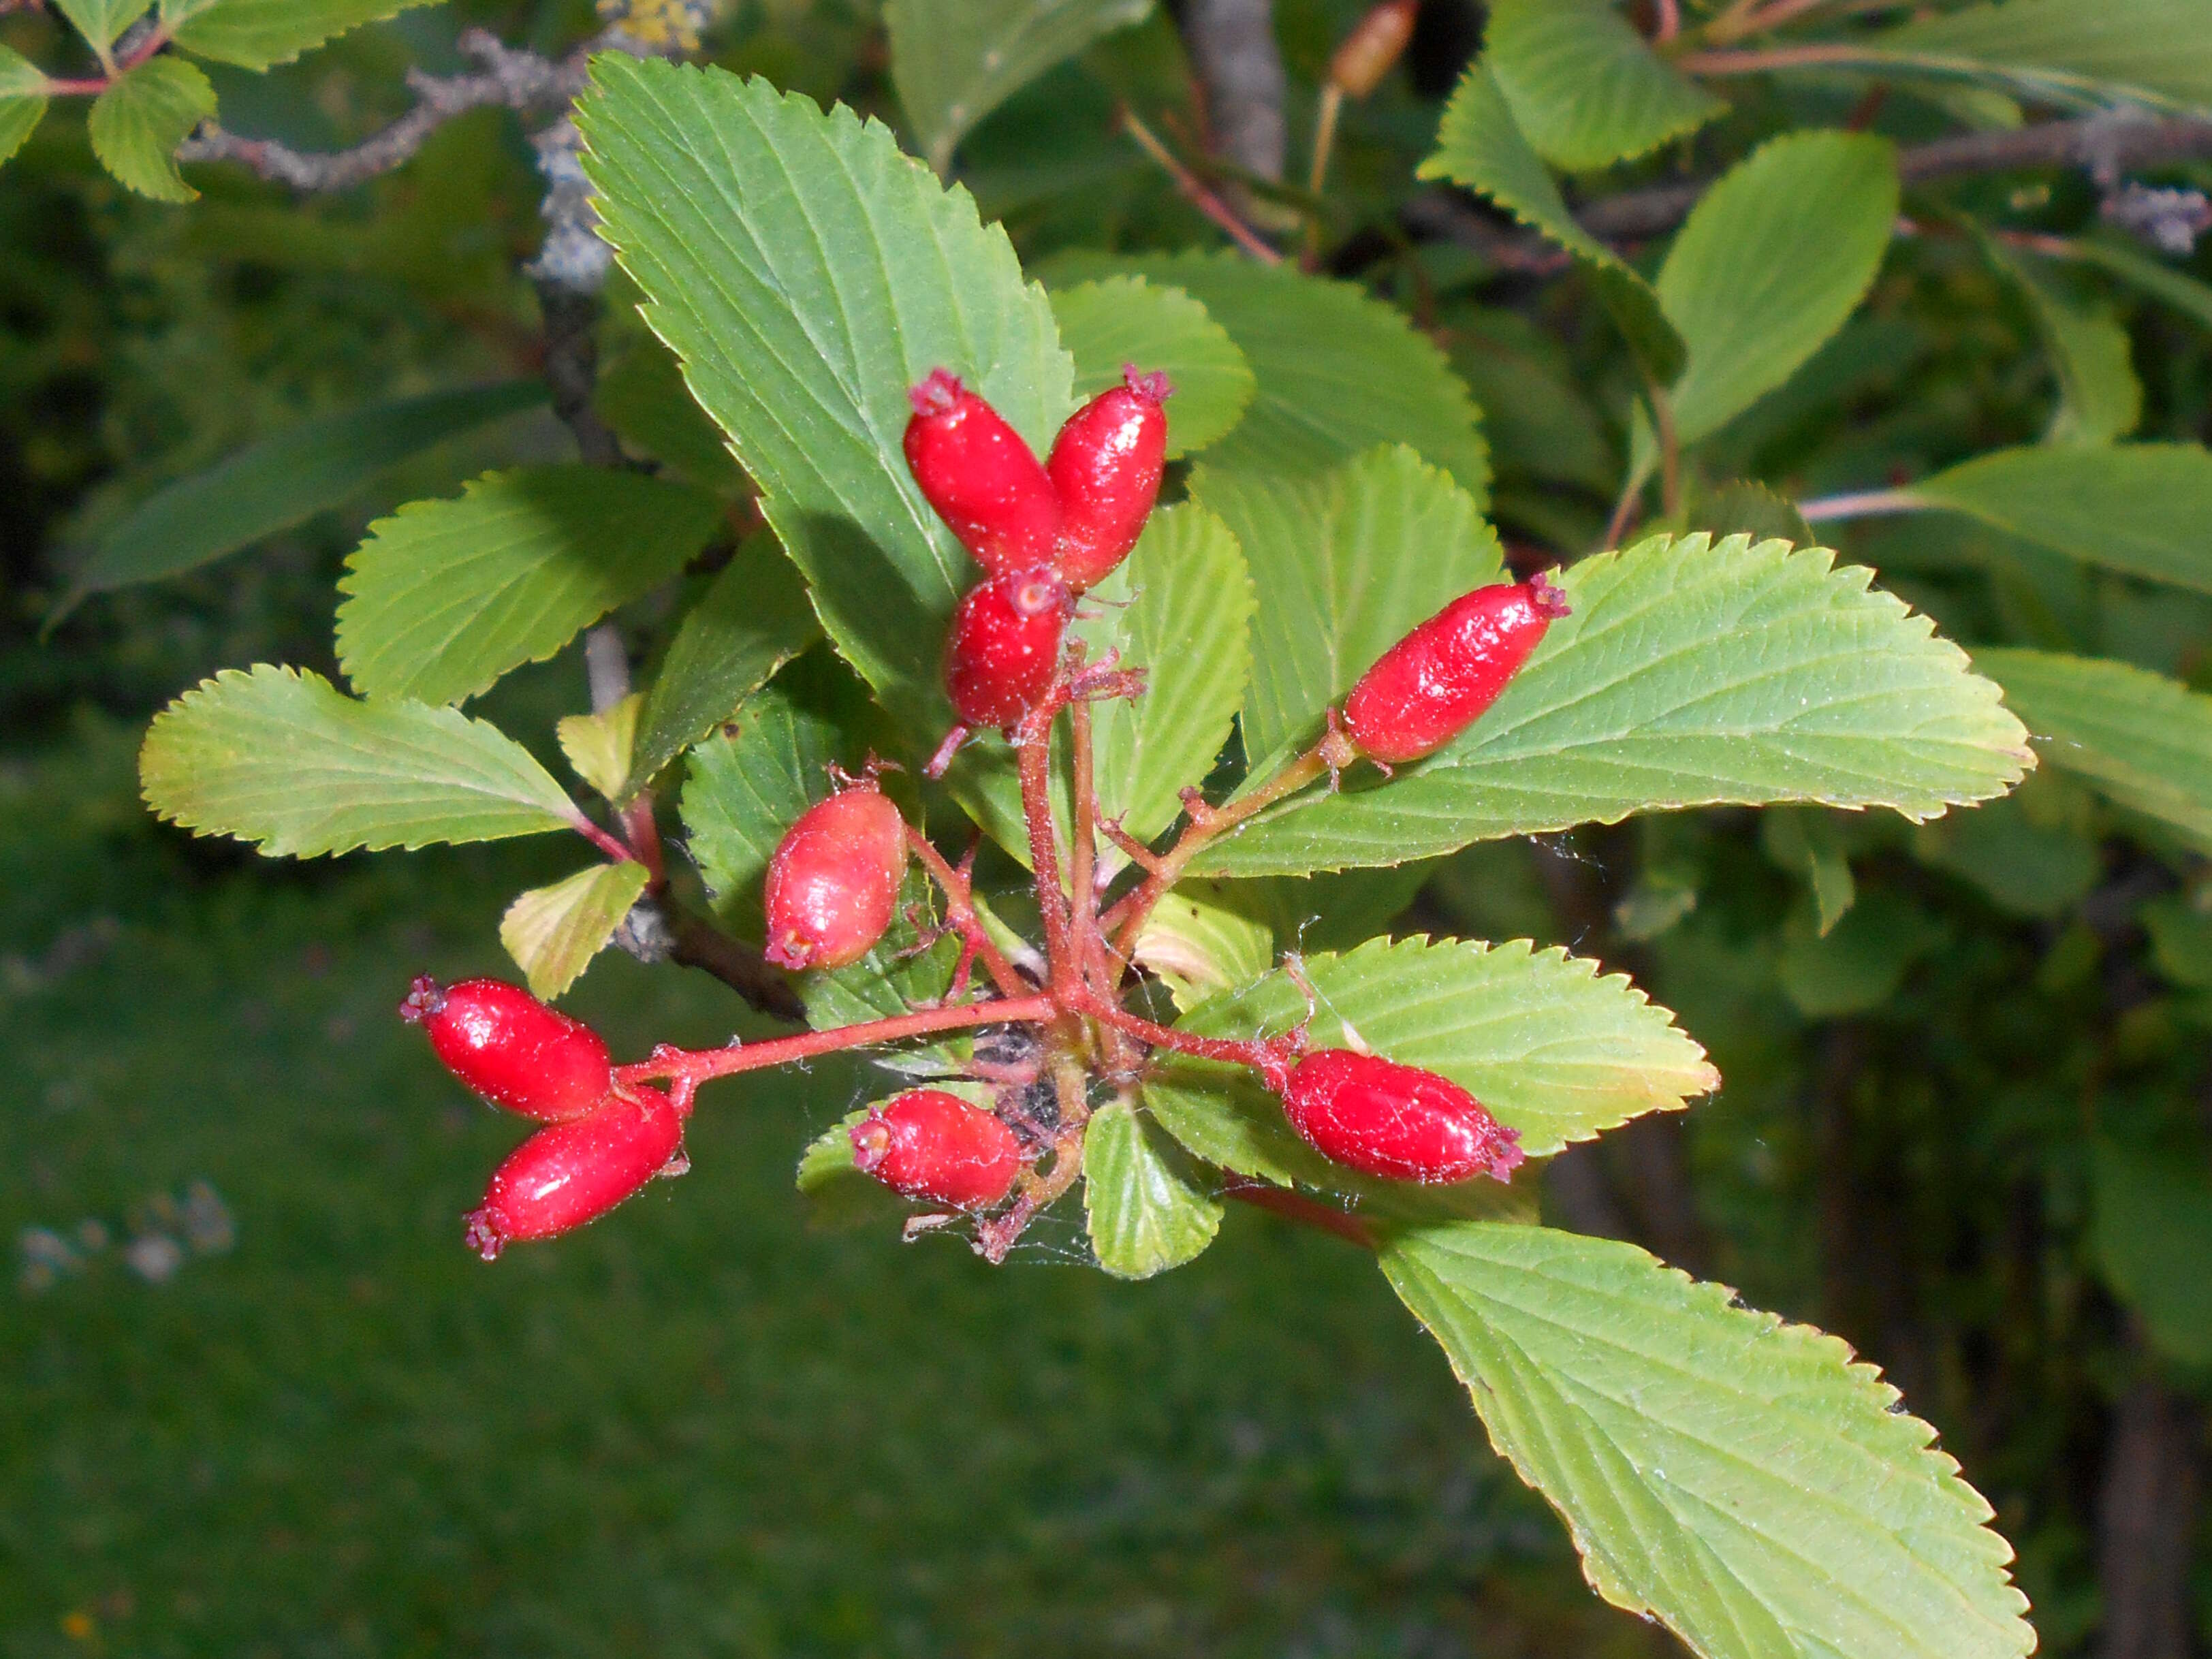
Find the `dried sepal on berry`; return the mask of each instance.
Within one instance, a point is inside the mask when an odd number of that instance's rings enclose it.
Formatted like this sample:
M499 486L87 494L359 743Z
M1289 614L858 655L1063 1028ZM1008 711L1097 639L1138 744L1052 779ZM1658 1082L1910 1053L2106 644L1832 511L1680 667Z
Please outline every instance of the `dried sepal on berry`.
M1164 403L1173 389L1164 373L1140 374L1133 364L1123 366L1123 384L1099 394L1069 417L1056 439L1046 467L1064 515L1054 567L1072 589L1079 592L1096 584L1117 566L1135 545L1158 497L1164 462L1167 427Z
M1342 728L1362 754L1389 765L1410 762L1433 753L1484 714L1529 658L1553 619L1570 614L1565 593L1540 573L1525 583L1502 583L1479 588L1455 600L1392 646L1359 679L1343 705Z
M987 1210L1006 1198L1026 1158L1019 1139L1000 1119L945 1091L919 1088L881 1105L849 1131L855 1166L903 1196L952 1209L975 1211Z
M787 969L838 969L860 960L881 939L893 921L907 854L904 823L897 810L871 778L858 781L808 809L788 830L770 858L763 886L768 960Z
M416 977L399 1007L403 1019L422 1025L439 1059L468 1087L504 1109L548 1122L574 1118L594 1109L613 1083L608 1047L591 1028L547 1006L523 988L490 979L470 979L443 988L428 975Z
M465 1217L466 1243L487 1261L495 1258L507 1243L556 1237L595 1220L642 1188L657 1176L681 1174L688 1166L681 1156L684 1115L667 1095L647 1086L610 1094L592 1113L538 1131L520 1146L493 1174L482 1206Z
M948 371L939 368L908 392L914 412L904 434L903 448L910 472L927 501L977 562L994 576L1048 564L1054 556L1062 527L1060 503L1044 468L1020 435L983 399Z
M1386 1179L1429 1183L1454 1182L1483 1173L1504 1182L1524 1160L1515 1131L1501 1125L1471 1094L1439 1075L1369 1054L1340 1048L1313 1051L1289 1069L1278 1085L1288 1119L1298 1133L1324 1156L1354 1170Z

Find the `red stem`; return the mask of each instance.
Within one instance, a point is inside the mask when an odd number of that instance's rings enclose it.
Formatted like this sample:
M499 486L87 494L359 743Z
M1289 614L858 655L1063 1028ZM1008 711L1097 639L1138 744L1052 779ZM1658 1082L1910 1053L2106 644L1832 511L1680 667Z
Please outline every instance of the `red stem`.
M925 1010L883 1019L709 1050L686 1050L663 1046L645 1061L615 1068L616 1081L626 1085L669 1079L696 1085L708 1079L808 1059L829 1053L984 1024L1048 1023L1059 1016L1060 1006L1049 994L1035 995Z
M1273 1086L1277 1086L1298 1042L1295 1037L1244 1039L1211 1038L1161 1025L1127 1011L1109 1000L1086 992L1074 1001L1078 1011L1154 1046L1206 1059L1247 1066L1261 1073Z
M1376 1241L1370 1228L1361 1219L1297 1192L1255 1182L1246 1182L1232 1177L1223 1188L1221 1195L1258 1207L1290 1220L1330 1233L1370 1251L1376 1249Z
M964 940L970 944L1003 995L1011 999L1025 995L1030 988L986 932L974 908L969 879L950 865L933 844L913 824L902 824L908 848L946 896L948 919Z
M570 821L571 826L611 860L617 863L635 861L635 855L629 846L599 826L579 811Z

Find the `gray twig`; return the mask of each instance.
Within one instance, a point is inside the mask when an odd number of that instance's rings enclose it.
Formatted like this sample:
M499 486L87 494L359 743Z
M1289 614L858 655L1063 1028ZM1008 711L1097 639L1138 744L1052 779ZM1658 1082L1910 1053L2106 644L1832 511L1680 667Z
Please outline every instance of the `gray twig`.
M1283 178L1287 143L1285 118L1285 76L1274 33L1272 0L1192 0L1184 13L1183 31L1206 96L1213 151L1248 173L1276 181Z

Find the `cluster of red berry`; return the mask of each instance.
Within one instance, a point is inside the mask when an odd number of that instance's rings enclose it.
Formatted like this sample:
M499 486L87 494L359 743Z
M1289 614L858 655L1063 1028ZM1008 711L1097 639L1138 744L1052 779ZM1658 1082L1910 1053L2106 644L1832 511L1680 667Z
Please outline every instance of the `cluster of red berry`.
M1004 727L1022 751L1024 799L1048 950L1043 977L1016 969L984 933L969 895L967 864L954 868L902 816L872 775L848 778L789 827L769 863L764 891L768 959L787 969L836 969L861 960L890 929L908 856L920 859L939 884L963 949L945 999L900 1017L716 1050L657 1049L646 1063L615 1068L599 1035L514 987L481 979L442 990L422 977L402 1006L458 1078L495 1103L546 1123L499 1168L467 1236L488 1259L509 1240L548 1237L597 1218L658 1176L683 1172L682 1132L697 1084L709 1078L867 1044L974 1026L1031 1027L1092 1073L1132 1082L1158 1048L1236 1062L1259 1073L1299 1134L1326 1158L1370 1176L1421 1183L1508 1177L1523 1159L1515 1133L1446 1078L1352 1048L1309 1051L1304 1031L1243 1041L1198 1037L1139 1018L1120 1003L1137 930L1200 842L1306 784L1364 757L1384 769L1432 754L1487 710L1567 605L1545 576L1475 589L1408 632L1363 674L1314 745L1234 806L1216 809L1189 790L1183 840L1164 854L1115 836L1147 876L1102 915L1086 879L1062 885L1043 759L1054 718L1086 696L1138 695L1139 677L1082 672L1082 650L1063 641L1075 597L1115 568L1135 544L1159 491L1165 448L1167 379L1134 370L1068 419L1043 464L987 402L941 368L914 389L905 454L921 491L987 573L955 612L945 675L959 722L930 769L939 772L972 727ZM940 1089L913 1089L876 1109L849 1131L855 1166L911 1200L979 1218L979 1244L995 1258L1036 1208L1066 1189L1080 1163L1080 1139L1052 1139L1018 1105L1042 1066L995 1076L979 1060L975 1074L1007 1085L996 1113ZM996 990L966 1000L970 967L981 958ZM1078 824L1078 874L1087 872L1094 827ZM1061 1119L1085 1110L1079 1085Z

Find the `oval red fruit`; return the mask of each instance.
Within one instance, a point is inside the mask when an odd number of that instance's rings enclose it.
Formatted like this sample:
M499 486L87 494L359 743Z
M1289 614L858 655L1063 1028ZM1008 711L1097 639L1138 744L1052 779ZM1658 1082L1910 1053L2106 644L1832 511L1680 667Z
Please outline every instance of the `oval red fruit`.
M1125 558L1139 538L1158 495L1164 459L1167 419L1162 404L1173 390L1164 373L1139 374L1133 365L1124 365L1124 383L1097 396L1070 416L1055 440L1046 469L1061 504L1062 525L1054 568L1076 592L1100 580Z
M520 1145L494 1172L483 1206L465 1217L467 1241L485 1260L495 1259L507 1242L550 1237L574 1230L604 1215L662 1172L680 1173L683 1118L665 1093L641 1086L630 1096L614 1094L588 1115L538 1131Z
M896 806L870 781L854 785L811 807L789 828L770 859L764 884L768 959L788 969L841 968L859 960L883 937L893 920L907 852L903 822Z
M1051 684L1073 600L1067 587L1048 569L1038 568L991 579L969 591L957 609L947 639L945 686L960 721L970 727L1008 726L1018 721Z
M1328 1158L1363 1173L1389 1179L1433 1183L1463 1181L1482 1172L1504 1182L1524 1159L1515 1131L1500 1125L1474 1097L1446 1079L1420 1069L1341 1048L1310 1053L1292 1067L1281 1090L1286 1115L1299 1134Z
M548 1006L522 988L489 979L466 980L442 990L429 975L417 976L399 1010L404 1019L422 1024L436 1054L465 1085L507 1110L549 1122L574 1118L595 1107L613 1085L608 1048L591 1028Z
M957 1209L981 1211L1006 1197L1024 1160L1021 1143L1008 1127L995 1116L942 1090L921 1089L907 1092L878 1108L849 1131L856 1166L904 1196Z
M1411 762L1433 752L1481 716L1526 661L1554 618L1569 614L1565 595L1540 574L1526 583L1499 584L1478 589L1459 598L1391 647L1358 681L1344 703L1344 729L1364 755L1387 763Z
M973 557L994 576L1047 563L1052 559L1060 531L1061 507L1045 471L1025 441L980 397L940 368L908 392L914 410L902 441L909 470L925 497Z

